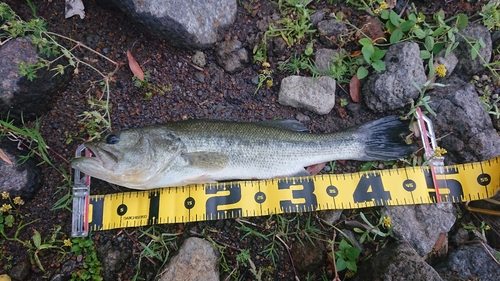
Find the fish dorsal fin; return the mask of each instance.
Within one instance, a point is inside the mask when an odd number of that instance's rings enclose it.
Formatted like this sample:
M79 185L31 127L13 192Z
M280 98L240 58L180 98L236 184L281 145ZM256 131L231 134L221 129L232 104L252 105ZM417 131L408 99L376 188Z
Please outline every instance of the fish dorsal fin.
M222 170L228 164L228 159L227 155L221 153L213 152L194 152L190 153L185 153L181 155L187 163L191 166L195 167L200 168L207 171L215 171Z
M309 131L309 129L299 122L299 121L287 119L288 120L270 120L262 121L258 122L259 124L267 126L272 127L283 129L300 132Z

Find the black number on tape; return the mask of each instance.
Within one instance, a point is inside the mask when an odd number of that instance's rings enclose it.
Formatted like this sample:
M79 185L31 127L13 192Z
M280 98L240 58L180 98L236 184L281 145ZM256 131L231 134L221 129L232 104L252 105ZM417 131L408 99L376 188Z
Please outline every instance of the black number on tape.
M374 174L368 175L364 174L360 179L353 194L353 199L355 203L372 202L370 201L374 200L376 206L380 205L384 205L384 200L391 200L391 195L389 191L384 190L384 188L380 174Z
M89 203L92 207L92 212L89 224L89 229L94 230L101 230L103 227L104 202L104 198L100 197L96 198L90 198Z
M477 177L477 179L478 183L482 186L486 186L490 184L491 182L491 176L488 174L483 174L485 173L481 174Z
M160 196L160 191L153 191L149 193L149 196L150 204L149 208L148 225L155 224L159 217Z
M254 199L257 203L261 204L265 202L266 198L266 197L265 193L264 193L260 191L255 194Z
M314 185L314 181L310 180L302 180L292 181L282 180L278 181L278 190L287 189L291 189L291 187L301 186L303 188L299 190L296 189L292 189L292 194L293 200L284 200L280 201L280 207L286 212L301 212L312 211L316 210L318 205L316 196L314 193L315 188ZM299 201L304 203L295 203Z
M226 205L238 203L241 199L241 186L238 184L232 184L230 185L224 185L208 186L205 191L206 194L215 194L224 192L229 190L229 195L225 196L216 196L209 198L206 202L206 211L207 219L212 219L231 218L235 217L240 216L242 208L237 208L221 210L219 207Z

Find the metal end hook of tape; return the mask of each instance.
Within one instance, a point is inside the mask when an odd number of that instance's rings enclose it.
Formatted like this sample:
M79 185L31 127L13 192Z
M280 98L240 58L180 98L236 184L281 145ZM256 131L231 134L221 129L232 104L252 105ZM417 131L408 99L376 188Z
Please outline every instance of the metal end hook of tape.
M444 157L440 157L436 156L434 152L437 147L437 142L433 127L432 122L426 115L422 113L420 107L418 107L416 113L417 116L419 129L421 136L425 153L425 158L428 162L430 167L432 179L436 194L437 202L442 202L437 178L436 175L444 173Z
M74 178L73 195L73 203L72 226L72 237L88 237L88 211L89 207L90 185L90 176L83 173L75 168ZM82 144L76 150L75 158L81 157L83 153L86 157L90 157L91 155L90 151Z

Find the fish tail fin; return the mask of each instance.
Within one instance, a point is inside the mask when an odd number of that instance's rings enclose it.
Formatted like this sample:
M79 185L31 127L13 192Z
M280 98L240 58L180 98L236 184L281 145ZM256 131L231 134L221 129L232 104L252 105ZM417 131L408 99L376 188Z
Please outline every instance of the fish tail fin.
M398 116L389 116L369 122L358 127L358 132L364 136L365 144L365 152L366 156L361 160L369 161L376 160L393 160L405 157L414 152L416 148L414 145L409 145L404 141L404 137L409 133L409 128L407 122L400 120Z

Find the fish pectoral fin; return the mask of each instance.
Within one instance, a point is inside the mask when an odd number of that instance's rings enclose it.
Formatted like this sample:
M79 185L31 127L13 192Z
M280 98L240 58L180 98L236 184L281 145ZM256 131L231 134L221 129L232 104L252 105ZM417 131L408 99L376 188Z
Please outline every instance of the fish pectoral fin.
M215 152L194 152L190 153L186 153L182 154L182 156L190 166L198 168L207 171L216 171L221 170L227 166L228 160L228 156L224 154Z

